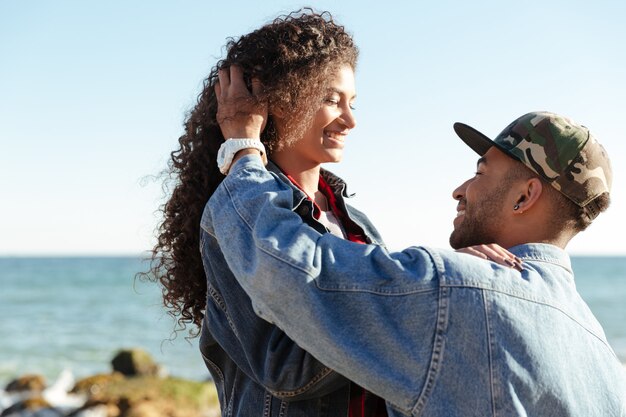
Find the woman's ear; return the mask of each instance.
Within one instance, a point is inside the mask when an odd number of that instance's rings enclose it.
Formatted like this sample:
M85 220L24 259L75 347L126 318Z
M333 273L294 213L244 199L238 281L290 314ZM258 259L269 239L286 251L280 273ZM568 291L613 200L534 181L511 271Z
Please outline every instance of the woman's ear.
M283 119L285 114L285 113L282 107L278 105L271 105L269 109L269 115L274 117L278 119Z

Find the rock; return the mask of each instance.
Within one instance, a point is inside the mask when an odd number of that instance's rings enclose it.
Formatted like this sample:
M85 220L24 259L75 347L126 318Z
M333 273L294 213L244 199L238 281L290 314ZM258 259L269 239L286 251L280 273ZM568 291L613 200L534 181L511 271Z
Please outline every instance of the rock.
M119 383L124 380L124 376L120 372L116 372L109 374L99 374L79 380L74 386L71 391L72 393L81 394L85 394L89 397L92 398L104 390L111 384Z
M100 404L92 407L86 408L81 409L81 410L71 414L72 417L119 417L120 413L119 409L114 405L108 406L104 404Z
M42 376L26 375L10 383L7 388L6 398L0 397L0 412L3 407L9 407L1 413L0 417L220 417L217 391L213 382L200 382L168 377L163 377L158 374L159 367L145 351L137 349L119 351L112 362L115 371L109 374L98 374L80 380L73 384L73 377L69 371L61 374L55 383L46 388L46 383ZM72 385L71 392L67 392Z
M197 382L174 378L162 378L151 376L123 377L120 373L108 375L98 375L78 381L72 392L88 394L88 399L85 405L72 416L89 415L87 410L103 410L102 405L107 407L106 417L198 417L208 415L219 409L217 394L214 384L205 382Z
M136 348L134 349L120 350L112 360L113 370L121 373L127 376L149 375L151 376L158 375L159 371L159 367L148 353L142 349Z
M163 405L148 401L143 401L128 409L127 414L126 412L125 417L158 417L172 415L172 410L162 409Z
M39 392L43 391L46 387L46 382L45 378L41 375L35 374L28 374L20 377L12 381L6 386L5 391L10 392L17 392L28 391Z
M114 404L107 404L95 402L91 402L69 414L68 417L119 417L121 413L120 409Z
M3 410L0 416L4 417L13 416L19 416L23 417L27 416L36 417L58 417L62 415L62 413L54 408L41 396L34 396L18 402Z

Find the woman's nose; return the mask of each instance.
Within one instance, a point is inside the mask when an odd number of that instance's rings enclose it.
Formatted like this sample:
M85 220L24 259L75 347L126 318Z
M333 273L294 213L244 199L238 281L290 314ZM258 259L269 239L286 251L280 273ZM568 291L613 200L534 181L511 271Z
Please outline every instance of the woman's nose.
M347 128L352 129L356 127L356 119L354 115L353 110L349 107L347 107L342 113L342 114L340 118L343 123Z

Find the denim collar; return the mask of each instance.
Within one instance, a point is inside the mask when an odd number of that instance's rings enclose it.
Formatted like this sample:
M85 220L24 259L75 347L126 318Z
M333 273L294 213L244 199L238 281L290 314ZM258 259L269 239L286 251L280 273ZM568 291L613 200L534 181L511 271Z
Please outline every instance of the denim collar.
M538 243L530 243L526 244L518 245L508 249L512 253L523 260L546 262L560 266L573 274L570 257L564 250L552 244Z
M329 171L321 167L320 174L322 177L331 188L336 196L340 196L344 198L352 198L355 194L348 193L347 189L347 185L345 181L336 175ZM305 193L293 184L289 180L282 170L273 161L269 160L266 166L267 170L277 175L282 180L294 189L294 193L298 196L296 206L300 204L306 197Z

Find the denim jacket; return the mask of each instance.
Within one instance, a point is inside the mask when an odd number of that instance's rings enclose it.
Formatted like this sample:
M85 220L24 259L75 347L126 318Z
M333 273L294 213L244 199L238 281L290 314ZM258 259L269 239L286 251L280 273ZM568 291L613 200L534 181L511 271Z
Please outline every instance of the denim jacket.
M350 391L348 380L324 365L290 339L279 329L256 315L249 298L235 279L221 251L221 244L205 225L207 219L202 219L201 250L207 281L207 306L200 339L200 350L216 384L223 416L298 416L342 417L347 415ZM345 204L344 199L347 195L345 182L324 169L321 174L335 192L338 202L351 219L363 229L370 243L380 244L382 239L364 214ZM270 162L268 166L290 191L291 210L299 215L303 221L321 233L326 233L325 227L314 219L312 203L301 190L293 186L277 167Z
M468 416L572 416L589 417L626 416L626 375L599 324L576 290L569 258L560 248L546 244L525 244L509 249L525 261L523 273L458 252L416 247L392 254L380 246L351 244L328 234L321 235L305 225L291 211L292 197L289 188L264 169L258 157L247 156L239 160L208 203L202 226L216 237L239 282L250 295L257 314L280 327L301 346L334 369L374 393L386 399L390 416L410 415L439 417Z

